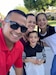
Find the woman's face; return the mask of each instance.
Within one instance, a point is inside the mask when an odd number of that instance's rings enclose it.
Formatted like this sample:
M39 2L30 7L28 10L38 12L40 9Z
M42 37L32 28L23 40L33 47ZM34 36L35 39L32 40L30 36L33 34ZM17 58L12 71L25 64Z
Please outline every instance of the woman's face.
M36 21L35 16L29 15L27 18L27 24L26 22L28 30L29 31L33 31L35 27L36 23Z
M44 14L39 14L41 15L38 15L37 25L38 25L40 29L46 29L46 27L48 23L46 18Z

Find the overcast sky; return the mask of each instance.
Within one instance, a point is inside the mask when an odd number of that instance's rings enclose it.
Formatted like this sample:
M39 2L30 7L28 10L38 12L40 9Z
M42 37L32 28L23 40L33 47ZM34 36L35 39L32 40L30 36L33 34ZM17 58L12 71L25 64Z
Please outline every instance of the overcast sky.
M6 16L6 15L8 12L8 11L13 9L17 6L21 6L19 5L23 6L24 5L23 0L0 0L0 13L1 13Z

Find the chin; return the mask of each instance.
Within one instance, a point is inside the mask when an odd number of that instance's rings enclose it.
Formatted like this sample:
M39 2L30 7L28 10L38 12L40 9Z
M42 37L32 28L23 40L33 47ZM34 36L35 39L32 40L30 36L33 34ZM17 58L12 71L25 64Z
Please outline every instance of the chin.
M19 41L20 40L11 40L12 43L15 43Z

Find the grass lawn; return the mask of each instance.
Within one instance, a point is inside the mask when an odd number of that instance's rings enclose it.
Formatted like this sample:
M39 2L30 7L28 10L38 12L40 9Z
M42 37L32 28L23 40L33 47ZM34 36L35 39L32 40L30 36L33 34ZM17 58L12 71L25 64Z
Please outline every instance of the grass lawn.
M56 20L51 20L49 21L48 21L51 26L56 26Z

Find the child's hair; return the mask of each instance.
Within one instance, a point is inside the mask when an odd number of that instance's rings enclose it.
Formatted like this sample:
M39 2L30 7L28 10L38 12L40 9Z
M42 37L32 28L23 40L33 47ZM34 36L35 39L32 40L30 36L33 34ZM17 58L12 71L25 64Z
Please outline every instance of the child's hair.
M38 32L36 31L32 31L28 33L27 36L28 38L31 33L36 33L38 36Z

